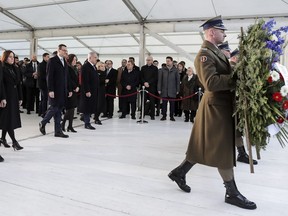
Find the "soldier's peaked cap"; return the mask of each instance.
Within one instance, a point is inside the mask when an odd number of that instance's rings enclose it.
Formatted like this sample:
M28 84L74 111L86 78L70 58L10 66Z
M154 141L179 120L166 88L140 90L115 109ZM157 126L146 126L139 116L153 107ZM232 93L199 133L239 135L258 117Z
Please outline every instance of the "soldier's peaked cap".
M239 54L239 50L237 48L231 53L230 57L231 57L235 56Z
M223 23L221 16L220 14L219 16L212 18L204 22L200 27L203 27L203 31L204 30L214 27L213 28L224 30L227 30Z

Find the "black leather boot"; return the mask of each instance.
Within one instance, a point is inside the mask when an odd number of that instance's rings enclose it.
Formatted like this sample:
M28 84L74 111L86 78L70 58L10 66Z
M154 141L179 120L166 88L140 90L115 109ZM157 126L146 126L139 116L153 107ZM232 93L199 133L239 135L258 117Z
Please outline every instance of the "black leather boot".
M224 182L225 188L226 186L225 202L245 209L256 209L257 207L255 203L251 201L250 201L239 192L238 190L235 182L234 179L233 180L226 182Z
M186 173L194 166L189 161L185 160L182 164L171 171L168 175L168 176L171 180L176 182L180 189L188 193L192 190L191 189L186 183Z
M0 147L2 143L5 148L10 148L10 144L9 146L6 140L6 139L0 138Z
M185 110L184 109L185 118L184 122L189 122L189 111Z
M244 146L240 146L242 147L237 147L238 154L237 159L237 161L249 164L249 157L245 150ZM256 165L259 163L255 160L253 160L253 164Z
M190 116L190 122L194 123L194 119L196 115L196 111L194 110L192 110Z
M23 149L22 145L21 147L17 141L13 142L12 146L15 152L16 150L19 151L17 150L22 150Z

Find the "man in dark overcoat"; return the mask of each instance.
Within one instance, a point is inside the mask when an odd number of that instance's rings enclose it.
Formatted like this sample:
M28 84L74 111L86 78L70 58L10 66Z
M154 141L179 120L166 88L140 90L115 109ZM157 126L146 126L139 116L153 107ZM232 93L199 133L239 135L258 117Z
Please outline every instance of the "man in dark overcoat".
M83 113L84 121L85 125L84 126L86 129L95 130L95 127L92 126L90 122L90 118L91 114L96 112L95 111L97 110L97 106L99 81L99 77L95 65L97 62L98 56L96 52L90 52L88 55L88 60L83 64L82 69L82 83L81 87L80 108L80 112Z
M153 65L153 58L152 56L148 56L146 59L146 62L147 64L141 67L140 75L141 81L141 85L145 86L145 90L155 95L157 92L158 73L158 69L157 67ZM151 120L154 120L155 118L155 98L145 93L144 103L145 105L148 99L150 101L149 106Z
M106 93L112 95L116 95L116 89L117 75L118 71L117 70L113 68L113 64L112 60L107 60L106 62L105 60L106 66L106 80L105 78ZM106 113L104 113L108 118L112 118L113 117L114 109L114 101L115 97L110 96L106 96Z
M139 70L135 69L133 63L129 60L127 64L126 68L123 72L121 77L122 93L123 96L135 93L137 92L137 88L139 84ZM135 120L136 118L135 114L136 112L136 106L137 94L136 94L123 98L123 111L121 117L120 115L121 120L122 118L126 118L126 116L128 113L128 109L131 105L131 118Z
M162 102L162 112L163 118L162 116L161 121L166 120L167 112L167 107L168 101L169 99L170 109L170 119L171 121L175 121L174 117L175 105L175 101L172 99L176 99L176 95L180 92L180 76L177 69L173 64L173 58L167 55L166 60L166 66L161 68L158 73L158 79L157 88L158 92L162 98L165 98Z
M45 126L50 120L53 116L55 121L54 126L54 136L57 137L67 138L70 137L62 132L60 121L61 123L61 112L64 107L66 98L72 96L72 91L68 85L68 67L67 63L65 59L67 55L67 48L65 44L60 44L57 51L57 55L49 59L47 66L47 79L48 95L49 107L43 119L39 124L39 128L40 132L44 135L46 134Z
M45 53L41 56L43 57L43 61L39 64L38 65L37 69L38 75L38 85L40 90L41 96L41 100L39 108L39 112L38 114L43 117L44 117L45 114L47 110L48 98L48 93L46 75L47 63L49 59L50 58L49 53Z
M235 81L236 77L231 77L231 68L228 60L224 54L220 51L217 45L223 42L226 36L225 31L226 30L220 16L207 20L202 26L204 30L205 40L195 59L194 63L200 82L204 86L205 92L199 105L198 111L195 120L186 154L186 158L181 165L174 169L169 174L170 179L176 182L181 189L186 192L190 192L191 188L186 183L186 173L197 163L218 168L218 170L224 182L226 189L225 202L246 209L256 209L256 204L250 201L246 198L238 191L234 178L233 166L235 165L235 131L233 115L233 104L234 94L231 90L235 89Z

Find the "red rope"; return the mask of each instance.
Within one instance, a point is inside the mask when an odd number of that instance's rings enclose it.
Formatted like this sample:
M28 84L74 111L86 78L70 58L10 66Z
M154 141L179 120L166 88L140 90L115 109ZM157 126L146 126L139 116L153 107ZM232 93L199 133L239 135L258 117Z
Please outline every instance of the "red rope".
M163 98L155 95L149 92L148 91L149 96L150 94L151 96L156 98L160 100L176 101L179 101L184 100L190 98L191 98L196 95L199 93L195 93L191 95L181 98L178 99L174 98L176 99L172 98Z
M135 92L130 94L124 95L114 95L106 93L105 96L113 97L117 97L121 98L130 97L134 95L138 94L138 91Z

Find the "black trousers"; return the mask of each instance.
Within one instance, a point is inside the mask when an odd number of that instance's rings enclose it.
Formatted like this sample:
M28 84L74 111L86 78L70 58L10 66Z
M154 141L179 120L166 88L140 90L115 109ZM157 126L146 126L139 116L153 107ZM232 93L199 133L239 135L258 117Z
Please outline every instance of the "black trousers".
M128 110L128 108L130 112L130 105L131 107L131 115L132 117L135 116L136 110L136 99L135 101L133 100L134 101L124 98L122 99L124 99L123 102L124 102L123 105L123 110L122 115L125 116L129 113Z
M147 94L145 94L144 101L144 115L148 114L152 117L155 117L155 98ZM149 100L149 106L145 106L148 100Z
M39 105L40 101L39 99L40 93L39 88L33 87L27 87L26 90L26 107L27 111L34 111L35 103L36 101L36 113L40 112L39 111Z
M106 112L105 114L109 117L113 117L114 109L114 97L106 96Z
M39 115L41 115L45 114L47 110L48 100L48 90L46 89L42 90L44 89L40 89L41 97L41 99L39 107Z
M55 133L60 132L61 132L61 123L60 125L61 119L61 113L63 108L56 107L52 106L50 106L47 111L42 121L41 120L42 125L46 125L50 120L53 116L54 117L54 121L55 121L54 125L54 129Z
M168 100L163 100L162 103L162 114L165 118L167 115L167 110ZM170 107L170 117L173 117L174 116L175 108L175 101L169 101ZM167 99L174 99L176 98L171 98L167 97L169 98L164 98Z

